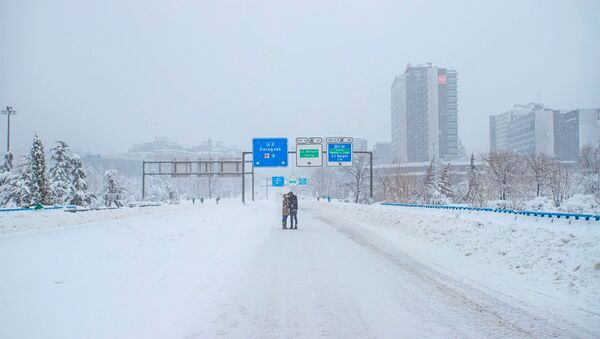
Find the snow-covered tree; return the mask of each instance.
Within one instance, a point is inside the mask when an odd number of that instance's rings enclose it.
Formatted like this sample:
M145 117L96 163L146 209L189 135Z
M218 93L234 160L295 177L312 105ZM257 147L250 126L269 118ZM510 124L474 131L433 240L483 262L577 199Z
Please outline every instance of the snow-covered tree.
M548 168L548 178L547 182L548 190L551 196L554 203L555 207L560 207L564 199L568 198L571 185L571 170L566 166L555 160L555 161L550 162L550 166Z
M13 167L13 164L12 164L14 156L13 155L11 152L7 152L4 156L3 162L1 166L0 164L0 172L8 172L12 171Z
M46 167L46 162L43 143L42 142L37 135L35 135L30 153L29 160L31 171L31 203L48 204L52 204L52 197L49 182L47 178Z
M451 200L454 198L453 181L451 170L451 165L448 163L442 167L439 172L438 184L437 185L438 191L442 198L444 198L447 200Z
M355 203L358 203L364 184L370 177L369 171L370 165L369 159L364 154L356 156L353 160L352 166L344 168L344 173L352 179L351 189Z
M70 175L71 183L71 190L70 199L69 203L74 205L83 206L91 203L92 196L87 193L88 189L87 176L85 169L83 167L80 157L77 155L72 155L70 167L71 171Z
M433 158L423 178L423 183L421 195L422 199L424 203L432 203L434 200L438 192L438 184L436 176L435 163Z
M496 191L500 200L506 200L509 198L509 194L514 193L518 182L522 173L522 170L519 156L513 152L509 151L494 151L496 152L491 152L485 156L484 160L487 166L487 171L490 183Z
M125 204L123 200L127 190L120 181L118 177L118 171L113 169L105 172L105 193L110 199L107 198L109 205L113 198L117 206L124 206Z
M536 196L540 196L547 183L550 174L550 170L552 166L552 159L548 155L541 153L533 153L526 157L529 175L532 178L536 188Z
M16 177L15 173L12 172L13 167L12 163L13 159L13 153L7 152L4 157L4 161L0 167L0 206L4 206L10 203L11 200L14 200L11 194L14 184Z
M471 204L475 204L478 206L482 206L484 202L483 187L481 178L481 174L475 165L475 158L472 153L471 157L469 170L467 175L468 181L468 186L467 191L463 199L464 202Z
M51 157L53 164L49 172L51 192L52 191L55 203L64 204L68 203L72 198L74 191L72 179L72 155L69 147L64 141L57 141L55 147L51 149Z
M583 191L589 194L593 194L597 202L600 202L600 148L589 145L585 145L581 150L579 158L579 168L581 176L581 182Z
M18 206L29 207L32 203L33 172L29 155L22 157L16 168L16 173L13 173L8 189L9 189L7 203L11 202Z

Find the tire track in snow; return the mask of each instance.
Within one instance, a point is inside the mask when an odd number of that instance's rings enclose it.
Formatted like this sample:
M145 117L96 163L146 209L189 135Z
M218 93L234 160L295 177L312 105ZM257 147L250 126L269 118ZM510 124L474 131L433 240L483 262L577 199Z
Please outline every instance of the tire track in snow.
M457 320L467 317L471 319L473 327L487 337L553 337L557 336L580 337L593 337L593 333L580 328L574 329L572 324L558 324L530 313L505 301L510 296L504 296L500 299L483 291L477 290L462 283L453 278L436 271L416 261L392 246L384 246L385 242L375 236L358 224L346 219L340 220L338 216L332 217L321 211L312 211L316 218L339 232L352 241L393 265L404 272L416 289L427 289L431 295L430 302L442 307L447 307L456 314L461 315ZM432 312L437 311L433 307Z

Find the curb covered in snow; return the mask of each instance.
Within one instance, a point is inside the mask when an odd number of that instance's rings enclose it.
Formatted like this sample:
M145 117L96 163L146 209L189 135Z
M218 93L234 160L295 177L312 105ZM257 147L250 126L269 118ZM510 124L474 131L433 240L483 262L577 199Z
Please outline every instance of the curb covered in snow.
M412 207L427 208L460 210L479 211L514 214L530 216L556 218L567 218L565 219L573 218L576 220L583 219L588 220L593 219L597 221L600 220L600 215L584 214L551 212L531 211L525 211L506 209L483 208L469 207L463 206L441 205L406 204L400 203L381 203L381 205L391 206Z

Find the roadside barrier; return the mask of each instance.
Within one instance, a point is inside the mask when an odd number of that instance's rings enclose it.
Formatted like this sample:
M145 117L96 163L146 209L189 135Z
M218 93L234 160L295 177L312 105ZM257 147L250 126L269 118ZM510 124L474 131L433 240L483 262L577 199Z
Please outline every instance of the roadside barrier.
M67 209L74 208L77 206L73 205L55 205L51 206L45 206L41 209L38 210L46 210ZM32 208L19 207L15 207L17 208L0 208L0 212L5 212L24 211L35 211L35 208L31 207Z
M520 215L539 217L558 218L558 219L563 218L568 219L572 218L576 220L582 219L587 220L600 220L600 215L568 213L534 211L518 210L506 209L482 208L462 206L444 205L435 205L413 204L393 203L387 202L389 203L381 203L381 205L393 206L410 207L437 209L462 210L475 211L480 211L500 213Z

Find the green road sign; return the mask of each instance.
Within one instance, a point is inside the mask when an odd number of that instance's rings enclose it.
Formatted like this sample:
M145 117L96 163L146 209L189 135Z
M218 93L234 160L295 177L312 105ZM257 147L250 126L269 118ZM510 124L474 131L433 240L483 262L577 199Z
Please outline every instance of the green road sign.
M296 167L320 167L323 163L322 144L296 144Z
M323 145L319 144L296 144L296 166L301 167L318 167L323 166Z
M299 154L300 158L317 158L320 156L319 151L318 149L301 149Z

